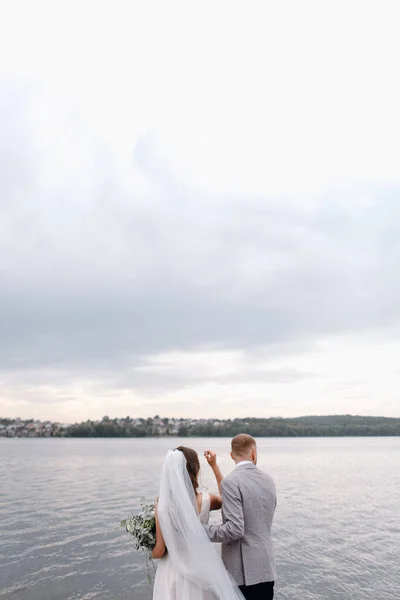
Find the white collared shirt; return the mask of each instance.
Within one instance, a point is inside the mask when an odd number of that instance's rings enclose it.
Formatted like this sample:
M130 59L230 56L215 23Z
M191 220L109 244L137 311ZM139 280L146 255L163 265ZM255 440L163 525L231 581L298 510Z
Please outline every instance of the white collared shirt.
M253 462L249 460L243 460L245 461L240 461L240 462L236 464L235 468L236 468L241 465L246 464L253 464Z

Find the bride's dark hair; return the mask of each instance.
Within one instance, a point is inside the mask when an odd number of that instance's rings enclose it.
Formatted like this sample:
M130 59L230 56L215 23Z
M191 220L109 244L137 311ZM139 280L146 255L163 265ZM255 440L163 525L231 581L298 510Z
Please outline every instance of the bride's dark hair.
M200 470L200 464L197 452L189 447L180 446L175 449L183 453L185 457L187 470L192 484L195 492L196 493L198 486L198 474Z

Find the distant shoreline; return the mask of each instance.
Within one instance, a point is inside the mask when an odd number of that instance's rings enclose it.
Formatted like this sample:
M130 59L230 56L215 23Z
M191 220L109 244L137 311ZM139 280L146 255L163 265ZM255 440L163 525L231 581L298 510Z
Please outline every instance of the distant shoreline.
M291 418L281 418L277 417L233 419L186 419L164 418L157 416L150 418L111 418L107 416L97 421L89 420L71 425L48 421L13 419L0 418L0 437L43 438L66 437L77 438L208 438L229 438L241 433L246 433L259 438L281 438L366 437L400 437L400 418L380 417L369 417L350 415L310 416Z
M0 440L14 440L18 439L23 440L61 440L90 439L94 440L119 439L123 440L130 439L146 440L175 439L207 439L211 438L216 439L230 439L233 437L229 435L211 436L213 435L199 435L181 436L177 435L165 436L121 436L116 435L112 436L54 436L31 436L0 436ZM330 435L300 435L296 436L284 435L254 435L254 439L327 439L350 438L395 438L400 437L400 433L395 434L352 434Z

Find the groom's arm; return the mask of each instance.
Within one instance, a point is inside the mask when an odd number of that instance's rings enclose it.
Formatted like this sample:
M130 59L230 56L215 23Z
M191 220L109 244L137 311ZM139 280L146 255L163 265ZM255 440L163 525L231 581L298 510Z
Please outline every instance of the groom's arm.
M240 491L236 482L231 478L227 478L223 480L221 487L223 507L224 517L225 522L220 525L204 525L205 530L212 542L225 543L229 543L242 538L244 534L244 520L242 500Z

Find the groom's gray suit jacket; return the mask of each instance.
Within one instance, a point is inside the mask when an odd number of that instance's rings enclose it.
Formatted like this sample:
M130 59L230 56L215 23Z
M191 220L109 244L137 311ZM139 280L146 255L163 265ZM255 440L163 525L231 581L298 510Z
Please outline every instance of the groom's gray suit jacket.
M271 477L251 463L246 463L237 466L232 473L223 480L221 488L223 502L222 511L223 525L209 525L205 527L211 541L222 543L222 557L224 564L235 580L238 585L253 585L264 582L274 581L276 576L271 532L271 528L276 505L276 490L274 482Z

